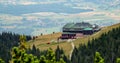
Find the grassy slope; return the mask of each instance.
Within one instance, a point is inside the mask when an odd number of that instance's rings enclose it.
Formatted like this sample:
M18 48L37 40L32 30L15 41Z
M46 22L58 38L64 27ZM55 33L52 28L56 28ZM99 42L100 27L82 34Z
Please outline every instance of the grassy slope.
M66 42L62 42L58 43L59 42L54 42L50 44L46 44L49 42L53 41L57 41L57 38L61 36L61 33L54 33L56 34L51 34L40 36L36 39L33 41L32 39L29 43L32 48L33 43L37 48L39 48L41 50L47 50L49 48L53 48L51 49L55 50L59 44L60 48L62 48L66 53L67 54L68 53L69 55L69 52L72 48L70 43Z
M52 34L40 36L36 39L33 41L31 40L29 44L31 47L34 43L35 46L41 50L45 50L49 48L52 48L54 51L59 44L60 48L62 48L65 52L66 55L69 55L72 48L71 43L67 42L65 42L57 43L59 42L55 43L56 42L49 44L45 44L52 41L57 41L57 38L60 37L61 33L54 33L56 34ZM90 36L85 37L77 39L74 41L73 41L76 47L77 46L78 48L79 44L87 44L88 40L92 40L91 39L100 37L101 34L107 32L112 29L120 26L120 23L118 24L106 27L104 27L101 29L102 30Z
M111 25L113 26L104 27L98 32L90 36L84 37L85 38L75 40L74 43L78 48L79 44L87 44L88 40L92 40L91 39L100 37L102 33L106 33L114 28L116 28L120 26L120 22L119 24Z

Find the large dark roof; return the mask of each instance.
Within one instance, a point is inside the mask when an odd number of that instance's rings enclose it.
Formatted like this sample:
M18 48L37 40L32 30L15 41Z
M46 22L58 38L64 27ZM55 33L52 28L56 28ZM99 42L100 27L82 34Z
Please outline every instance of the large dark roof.
M82 22L80 23L68 23L62 28L92 28L94 26L88 23Z
M89 23L83 22L79 23L68 23L63 27L63 31L77 31L90 30L99 30L101 28L97 27L99 26L95 24L93 25Z

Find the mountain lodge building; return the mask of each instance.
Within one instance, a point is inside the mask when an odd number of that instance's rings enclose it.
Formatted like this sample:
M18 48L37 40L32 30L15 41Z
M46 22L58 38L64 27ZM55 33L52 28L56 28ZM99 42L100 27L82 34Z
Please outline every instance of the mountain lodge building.
M64 39L75 39L79 37L81 37L85 35L90 35L94 33L95 32L99 31L100 29L100 27L99 26L95 24L93 25L89 23L82 22L80 23L67 23L67 24L63 26L62 31L62 36L59 38Z

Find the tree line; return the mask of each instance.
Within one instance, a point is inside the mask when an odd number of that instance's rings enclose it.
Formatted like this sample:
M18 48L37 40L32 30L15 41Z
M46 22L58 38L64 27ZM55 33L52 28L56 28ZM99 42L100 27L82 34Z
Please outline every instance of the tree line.
M20 36L21 35L9 32L4 32L0 33L0 58L1 58L7 63L9 62L7 61L9 61L11 57L10 50L15 46L19 46L20 40L19 41ZM31 36L25 36L27 41L30 40L31 40Z
M0 63L12 63L10 62L15 63L37 63L35 62L40 63L48 62L46 63L50 62L49 63L51 62L54 63L52 62L57 63L65 63L63 62L68 61L67 57L64 55L64 51L63 50L59 48L59 45L57 48L55 52L50 48L50 49L43 51L41 51L35 47L35 46L34 44L32 48L26 47L27 44L26 43L27 41L32 39L31 36L28 36L16 34L9 32L2 32L0 35ZM65 61L63 59L64 57ZM49 57L50 55L50 59Z

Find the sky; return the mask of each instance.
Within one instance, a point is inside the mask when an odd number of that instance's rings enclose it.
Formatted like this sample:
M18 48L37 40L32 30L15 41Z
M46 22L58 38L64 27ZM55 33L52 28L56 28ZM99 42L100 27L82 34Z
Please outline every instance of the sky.
M120 0L0 0L0 32L7 31L13 32L16 33L30 35L40 35L41 33L46 34L48 34L54 32L61 32L62 28L66 23L73 22L88 22L92 24L97 24L100 26L108 26L113 24L120 23Z

